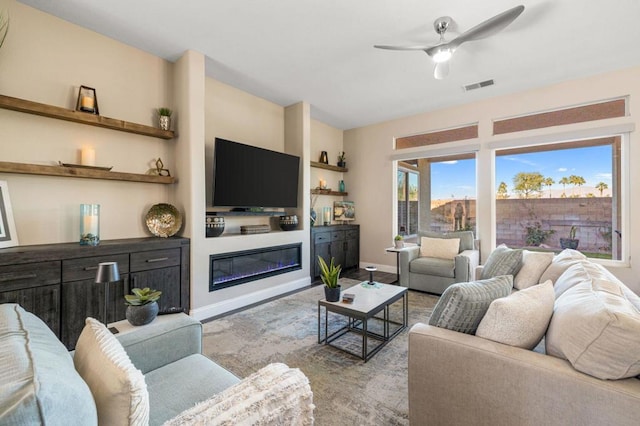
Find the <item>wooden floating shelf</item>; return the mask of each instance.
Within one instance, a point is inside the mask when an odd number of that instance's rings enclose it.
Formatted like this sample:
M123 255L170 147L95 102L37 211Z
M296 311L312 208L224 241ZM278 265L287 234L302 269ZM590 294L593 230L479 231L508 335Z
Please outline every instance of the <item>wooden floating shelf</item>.
M245 211L208 211L205 215L212 216L280 216L287 215L287 213L282 211L278 212L279 211L263 211L259 212Z
M336 196L348 196L348 192L342 192L329 190L317 189L311 189L311 194L325 195Z
M164 184L172 184L177 181L174 177L151 175L129 173L90 169L56 166L51 166L19 163L7 162L0 162L0 172L8 173L25 174L54 176L65 177L84 178L110 180L129 181L134 182Z
M174 132L160 129L153 127L92 114L40 103L2 95L0 95L0 108L38 115L88 125L147 136L165 139L171 139L175 137Z
M323 163L311 161L310 164L311 167L340 172L348 172L348 168L335 166Z

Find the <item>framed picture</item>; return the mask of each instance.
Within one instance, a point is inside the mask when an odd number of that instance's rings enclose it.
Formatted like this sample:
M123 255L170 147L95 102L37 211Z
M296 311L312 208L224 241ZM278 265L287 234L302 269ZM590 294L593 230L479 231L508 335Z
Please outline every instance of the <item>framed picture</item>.
M334 201L334 221L351 221L355 220L355 207L353 201Z
M0 181L0 248L12 247L19 245L18 241L11 205L8 189L8 185L6 181Z
M96 90L93 88L81 85L79 89L78 97L77 99L76 110L97 115L99 115L99 111Z

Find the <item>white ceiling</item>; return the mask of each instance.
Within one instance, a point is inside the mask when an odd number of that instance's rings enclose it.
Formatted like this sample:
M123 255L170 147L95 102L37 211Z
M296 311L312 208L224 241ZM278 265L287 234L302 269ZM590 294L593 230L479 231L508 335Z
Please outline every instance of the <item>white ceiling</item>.
M306 100L312 107L312 117L340 129L348 129L590 75L640 65L640 0L500 0L187 0L18 0L24 3L173 62L189 48L206 55L206 72L208 76L283 106ZM519 4L526 6L524 13L503 31L489 38L463 44L451 60L449 78L435 81L431 59L422 51L386 51L372 48L373 44L436 44L438 40L432 21L441 16L451 16L454 22L447 34L449 40L485 20ZM465 93L461 86L494 78L496 85Z

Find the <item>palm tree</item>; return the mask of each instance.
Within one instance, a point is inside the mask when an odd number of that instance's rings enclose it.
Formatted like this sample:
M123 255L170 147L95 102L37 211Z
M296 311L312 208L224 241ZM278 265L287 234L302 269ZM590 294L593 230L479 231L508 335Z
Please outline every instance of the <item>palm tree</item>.
M603 195L603 191L606 189L608 189L608 185L607 184L603 182L600 182L594 187L599 190L601 198Z
M507 185L505 182L501 182L499 185L497 192L497 198L500 199L505 199L509 198L508 192Z
M571 183L567 177L562 177L559 182L559 183L563 185L563 197L566 197L566 192L565 194L566 189L566 185Z
M575 175L571 175L569 178L569 182L573 185L574 185L572 197L576 197L575 193L575 189L576 187L584 185L586 182L584 178L580 176Z
M550 177L546 177L543 182L544 185L548 187L549 187L549 198L551 198L551 186L555 183L554 179Z

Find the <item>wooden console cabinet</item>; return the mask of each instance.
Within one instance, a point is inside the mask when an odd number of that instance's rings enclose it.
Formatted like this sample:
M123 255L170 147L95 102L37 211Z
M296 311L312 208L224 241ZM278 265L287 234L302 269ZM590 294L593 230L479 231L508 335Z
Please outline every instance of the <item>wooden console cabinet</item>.
M329 226L317 226L311 228L311 248L310 252L311 256L311 279L313 281L320 276L320 271L317 257L321 256L328 264L333 256L335 263L341 265L343 270L359 266L359 225L331 225Z
M124 294L129 294L132 287L150 287L163 291L159 301L160 309L171 307L181 307L188 311L190 302L189 272L190 258L190 241L186 238L173 237L169 238L145 238L104 240L97 246L81 246L77 243L68 243L15 247L0 250L0 303L18 303L44 320L69 350L73 349L84 325L85 318L91 316L103 322L104 286L94 282L98 263L113 261L118 262L121 278L120 282L110 283L108 322L115 322L125 318Z

